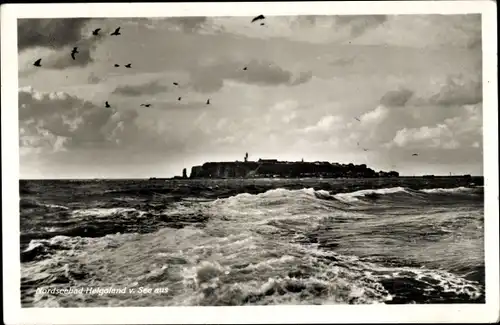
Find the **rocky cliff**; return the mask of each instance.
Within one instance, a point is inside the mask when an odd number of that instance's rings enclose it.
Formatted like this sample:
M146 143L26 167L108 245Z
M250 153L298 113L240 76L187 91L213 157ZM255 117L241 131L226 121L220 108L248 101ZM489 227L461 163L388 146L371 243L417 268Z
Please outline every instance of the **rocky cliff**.
M272 160L258 160L260 161L236 162L207 162L200 166L194 166L191 170L190 178L253 178L270 177L287 178L310 177L323 177L327 178L352 177L362 178L381 177L399 177L398 173L394 171L388 172L377 172L369 168L365 165L343 164L324 162L291 162Z

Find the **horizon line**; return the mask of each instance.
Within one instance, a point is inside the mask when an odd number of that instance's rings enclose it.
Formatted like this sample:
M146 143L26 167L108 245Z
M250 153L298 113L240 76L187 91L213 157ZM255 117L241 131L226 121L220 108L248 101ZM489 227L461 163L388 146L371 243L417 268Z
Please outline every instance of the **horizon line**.
M100 177L90 178L19 178L19 181L48 180L149 180L155 178L161 180L166 180L173 179L177 176L166 177L162 177L152 176L150 177L134 177L128 178L118 177L98 178ZM318 177L312 177L290 178L272 178L268 177L254 178L193 178L187 177L182 180L197 180L210 179L214 180L235 179L249 180L268 179L287 179L291 180L296 179L324 179L340 179L340 177L328 177L324 178ZM427 174L423 175L401 175L393 178L414 178L427 176L442 177L447 177L451 178L458 177L463 177L467 175L470 175L470 177L484 177L484 175L460 174L458 175L446 175ZM351 178L343 178L346 179L361 179L361 177L353 177ZM371 177L374 178L380 178L378 177Z

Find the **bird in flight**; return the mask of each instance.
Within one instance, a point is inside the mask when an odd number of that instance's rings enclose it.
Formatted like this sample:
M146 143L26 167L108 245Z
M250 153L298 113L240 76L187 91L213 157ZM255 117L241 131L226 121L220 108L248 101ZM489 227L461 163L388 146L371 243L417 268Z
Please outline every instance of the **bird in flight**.
M34 66L41 67L41 59L39 59L37 60L33 63Z
M247 67L244 67L243 70L247 70Z
M127 68L131 68L131 63L128 64L124 66Z
M363 151L368 151L368 149L363 148Z
M107 100L105 103L105 107L108 108L110 108L111 107L108 102Z
M419 156L417 155L419 154L416 153L412 154L412 156Z
M152 105L150 104L142 104L139 106L149 107Z
M264 23L259 24L262 26L263 26L266 24Z
M117 64L114 64L114 67L119 67L121 65Z
M178 97L178 101L182 100L181 99L181 97Z
M115 36L120 35L121 35L119 31L120 29L120 27L116 28L114 32L109 35L117 35Z
M254 17L251 22L252 23L256 21L265 19L264 15L260 15L255 17Z
M74 47L71 53L71 56L74 61L75 59L75 54L80 52L77 51L77 47Z
M174 85L178 86L178 83L177 82L173 82L173 86Z
M355 119L360 122L360 119L356 117L353 119Z
M102 29L100 28L95 29L92 33L92 34L96 36L98 35L100 30Z
M210 99L207 99L207 100L206 104L209 105L210 103Z

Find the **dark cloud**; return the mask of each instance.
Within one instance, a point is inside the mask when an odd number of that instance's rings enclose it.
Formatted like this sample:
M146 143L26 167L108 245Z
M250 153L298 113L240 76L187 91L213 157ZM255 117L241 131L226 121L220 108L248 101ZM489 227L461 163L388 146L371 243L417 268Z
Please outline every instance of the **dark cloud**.
M147 83L138 85L126 85L118 86L113 92L114 94L118 94L126 96L131 96L152 95L164 92L168 90L167 86L161 84L157 81L152 81Z
M475 80L465 80L460 76L449 76L446 81L446 83L439 89L440 90L428 99L428 103L432 104L445 106L464 105L471 105L483 102L482 101L482 83L481 79Z
M35 143L38 147L43 146L46 150L63 149L67 150L78 148L93 147L121 147L132 144L139 135L136 120L138 115L136 111L119 111L113 108L98 107L94 104L63 92L45 93L28 88L19 91L19 104L20 136L27 147L31 143Z
M72 67L84 67L93 62L92 52L99 42L103 40L103 35L93 36L88 35L84 37L82 34L82 30L90 20L89 18L60 18L56 19L23 19L18 22L18 48L20 52L30 48L41 47L48 48L58 51L41 60L44 68L59 70ZM72 59L70 54L73 47L78 47L79 53L76 54L76 60Z
M294 80L290 82L290 85L293 86L302 84L307 82L312 79L313 73L310 71L306 72L301 72L298 77Z
M72 67L84 67L94 62L94 60L91 55L91 51L95 48L95 44L86 44L83 47L78 45L78 52L75 56L75 61L71 56L71 51L73 48L73 46L68 47L43 60L42 65L46 68L50 69L61 70Z
M220 63L199 69L191 73L191 79L190 86L195 90L201 92L214 92L222 88L224 80L232 80L244 83L267 86L280 85L284 85L295 86L309 81L312 77L312 72L301 72L298 77L289 71L285 70L273 63L266 61L253 60L244 64L236 62L230 62ZM247 70L242 69L247 66Z
M207 23L207 17L175 17L173 18L168 18L167 21L168 22L175 26L179 27L182 31L187 32L195 32L201 28L206 21Z
M397 90L389 91L382 96L380 100L380 104L383 105L387 107L400 107L404 106L413 95L413 91L410 90L405 88L402 88Z
M81 30L90 19L88 18L59 18L55 19L18 19L18 50L21 51L35 47L43 47L57 49L63 48L69 45L77 43L82 38Z
M362 35L368 30L375 28L382 24L386 22L388 18L386 15L345 15L341 16L335 16L335 24L339 26L349 28L351 37L357 37Z

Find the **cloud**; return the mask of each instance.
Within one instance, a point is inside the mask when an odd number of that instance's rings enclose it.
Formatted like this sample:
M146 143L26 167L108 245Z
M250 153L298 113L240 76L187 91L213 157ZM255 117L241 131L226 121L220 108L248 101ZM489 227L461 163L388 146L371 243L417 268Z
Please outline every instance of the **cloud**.
M410 90L405 88L401 88L401 89L390 91L383 95L380 100L380 104L385 106L388 107L399 107L404 106L413 95L413 91Z
M79 46L77 51L80 53L75 54L75 61L71 56L71 51L73 48L73 46L66 48L62 51L57 52L45 59L42 59L42 66L45 68L60 70L72 67L84 67L94 62L94 60L91 55L91 50L95 49L95 44L88 44L94 42L92 41L90 42L86 42L89 47L85 47Z
M301 84L306 83L312 79L313 75L314 74L310 71L306 72L300 72L299 76L294 80L289 83L292 86L300 85Z
M314 15L309 15L305 16L297 16L291 23L297 22L302 27L309 25L310 26L327 27L334 30L345 29L348 31L350 38L355 38L360 36L370 29L373 29L384 23L388 20L388 16L384 15L340 15L336 16Z
M89 18L59 18L55 19L21 19L18 24L18 50L21 52L33 48L46 48L53 51L45 57L42 56L42 68L60 70L72 67L84 67L93 62L92 52L95 51L97 44L105 38L100 34L97 36L90 35L84 36L83 32L88 33L87 24L91 19ZM73 47L78 47L78 52L74 61L70 55Z
M380 105L375 108L375 109L364 114L360 117L361 124L364 125L368 125L373 126L374 124L378 124L385 120L389 115L389 110L384 106Z
M449 76L441 87L438 92L433 95L429 98L428 103L432 104L448 106L457 105L473 105L482 102L482 82L480 78L476 79L465 79L462 75L456 76Z
M335 128L340 128L343 121L343 118L339 116L331 115L327 115L322 117L318 120L316 124L307 127L301 130L301 131L305 133L320 132L330 132Z
M333 61L329 63L330 65L335 66L345 66L353 64L356 60L356 57L351 57L347 58L340 58Z
M81 30L90 19L88 18L58 18L54 19L18 19L18 50L21 51L31 48L38 47L44 47L56 49L64 48L69 45L77 43L81 38Z
M451 143L458 143L452 139L453 133L446 124L439 124L434 127L423 126L423 127L411 129L404 128L398 131L393 140L394 144L400 147L411 147L409 146L423 147L446 148L446 144ZM445 141L445 137L448 141Z
M412 90L405 87L389 91L382 95L376 108L361 115L359 123L353 121L349 126L353 133L352 137L361 141L367 145L374 146L398 147L400 148L416 146L431 148L453 149L464 144L472 146L472 138L480 136L482 128L481 109L481 83L473 79L467 79L462 76L449 76L442 85L437 84L436 91L425 94L417 94Z
M91 73L88 78L87 80L89 84L97 84L103 80L97 76L92 72Z
M428 148L453 149L457 149L464 145L471 147L478 147L482 137L482 109L481 105L468 105L462 107L459 111L457 116L445 119L444 122L431 126L424 126L416 128L405 128L398 130L392 141L386 144L387 147L421 148L422 149Z
M224 80L231 80L243 83L265 86L283 85L294 86L308 82L312 77L312 72L300 72L298 76L294 76L292 72L285 70L279 66L271 62L262 60L253 60L247 63L228 62L213 64L191 72L190 86L195 90L201 92L214 92L222 88L224 84ZM242 69L247 66L247 70Z
M350 33L350 36L354 38L362 35L368 30L373 29L386 22L389 18L385 15L344 15L342 16L335 16L335 23L339 26L341 26L349 29Z
M152 95L164 92L168 90L167 86L162 85L156 80L144 84L134 85L125 85L117 86L113 92L114 94L118 94L126 96L131 96Z
M19 90L20 142L26 151L29 147L42 148L48 152L90 148L96 149L101 148L115 149L134 144L144 138L138 128L136 122L138 115L136 111L119 111L113 108L98 107L94 104L63 92L54 92L48 93L36 91L29 87Z
M207 21L207 17L203 17L202 16L198 17L180 17L168 18L164 21L171 24L172 25L176 28L184 32L195 32L201 29L203 26Z
M188 98L182 97L182 100L180 101L176 99L175 100L158 102L153 105L154 108L161 110L171 111L174 110L180 110L184 111L193 110L210 109L215 103L211 99L211 105L207 105L205 100L199 100L197 99L193 100Z

